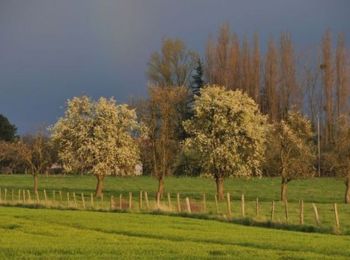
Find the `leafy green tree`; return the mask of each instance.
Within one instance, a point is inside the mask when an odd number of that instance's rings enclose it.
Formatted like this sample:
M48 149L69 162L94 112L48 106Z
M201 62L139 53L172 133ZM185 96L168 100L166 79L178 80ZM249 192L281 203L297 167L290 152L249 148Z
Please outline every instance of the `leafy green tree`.
M234 91L228 90L220 86L212 85L202 89L200 96L196 97L194 108L194 117L183 124L190 137L185 142L185 148L196 151L200 157L201 163L203 170L215 177L218 198L223 200L224 194L224 188L223 186L224 178L230 176L242 176L261 175L260 167L264 157L266 138L269 127L267 123L267 117L261 114L257 104L247 95L238 90Z
M11 124L8 119L4 115L0 114L0 140L9 141L14 141L14 140L16 137L16 133L17 129L15 125Z
M69 172L74 171L91 173L97 177L96 196L98 197L102 196L103 190L103 181L106 175L133 175L135 172L135 167L139 162L139 149L132 133L141 129L136 120L136 113L125 105L117 105L114 99L101 98L97 101L93 101L88 97L84 96L82 97L76 97L71 100L68 100L67 109L64 116L58 120L52 129L52 138L58 145L59 157L63 164L65 170Z

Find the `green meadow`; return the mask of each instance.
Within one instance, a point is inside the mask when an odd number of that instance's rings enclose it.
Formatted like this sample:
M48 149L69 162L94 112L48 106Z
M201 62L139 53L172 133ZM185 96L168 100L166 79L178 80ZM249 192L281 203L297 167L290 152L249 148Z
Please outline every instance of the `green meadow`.
M224 258L249 259L259 258L264 259L350 259L350 236L333 235L276 230L256 227L248 227L240 225L209 220L205 220L177 217L142 214L102 212L38 209L0 207L0 255L1 259L15 258L72 259L76 258L93 259L97 258L142 259L166 258L171 259L210 259L214 257Z
M228 217L227 200L218 203L218 212L214 201L215 187L213 179L184 177L170 177L166 179L166 191L170 196L170 205L166 195L161 201L161 211L156 210L156 196L157 180L151 177L106 177L103 201L95 199L92 206L90 196L94 191L96 180L91 176L42 176L39 181L41 205L22 202L23 190L30 193L34 201L34 196L31 192L33 179L30 175L0 175L0 185L3 205L0 209L0 257L5 258L98 258L213 258L211 257L250 259L255 257L272 259L337 258L350 258L350 206L343 204L344 184L342 179L326 178L318 178L292 181L288 188L288 220L286 220L285 204L279 201L280 178L226 179L225 184L225 191L231 194L231 216ZM150 206L146 210L144 197L140 209L139 191L147 192ZM304 200L304 225L299 224L300 209L299 200ZM340 229L335 228L334 202L338 206ZM316 225L312 202L317 206L321 223ZM185 202L186 196L191 201L192 214L188 214ZM178 192L181 200L181 213L177 213L176 198ZM243 218L241 199L243 193L245 198L245 214ZM110 209L110 199L112 195L115 200L115 209ZM275 211L271 220L271 202L275 200ZM84 194L86 210L83 210L81 194ZM118 209L120 196L122 194L122 210ZM129 198L131 192L132 205L129 209ZM259 201L257 216L256 207L256 197ZM203 193L207 200L204 208ZM44 189L48 202L44 202ZM77 202L73 203L73 193ZM71 198L67 202L67 193ZM62 195L62 201L59 196L60 191ZM21 197L17 197L20 190Z

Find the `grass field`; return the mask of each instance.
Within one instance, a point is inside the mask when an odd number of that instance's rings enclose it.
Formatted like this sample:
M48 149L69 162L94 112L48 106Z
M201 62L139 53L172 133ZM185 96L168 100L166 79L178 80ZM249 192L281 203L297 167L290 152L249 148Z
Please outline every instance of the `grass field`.
M0 258L78 258L198 258L229 258L250 259L254 258L281 259L330 258L350 259L350 205L343 204L344 184L341 179L322 178L292 181L289 186L289 220L286 224L283 204L279 200L279 178L249 179L229 179L225 181L225 191L232 195L232 224L217 220L227 220L227 202L220 202L218 215L214 201L215 188L214 181L210 179L185 177L179 178L171 177L166 179L166 191L172 194L172 204L176 203L176 193L180 193L183 202L185 197L189 197L192 204L197 207L193 215L187 217L173 216L174 213L151 214L139 209L138 196L140 190L149 192L151 207L155 207L155 192L158 184L154 178L145 177L106 177L104 201L94 201L94 210L109 210L109 196L118 198L121 193L127 202L130 191L133 195L133 208L126 213L75 210L35 209L19 207L0 207ZM76 193L78 208L82 209L82 202L77 195L82 193L86 194L87 210L90 206L88 195L94 191L96 180L91 176L42 176L39 182L41 200L44 188L50 201L49 207L62 208L72 208L72 197L68 205L65 197L67 193ZM9 204L21 204L17 197L19 190L32 190L32 177L28 175L0 175L0 185L3 203L5 187ZM331 234L334 230L334 214L332 207L334 202L338 203L342 235L296 232L291 230L317 231ZM299 225L299 199L305 200L305 225ZM311 202L317 203L322 226L316 227ZM245 193L246 207L246 218L241 218L240 196ZM239 225L233 223L239 223L277 227L289 230L285 230ZM276 209L273 224L270 219L272 199L276 201ZM258 218L255 214L255 201L257 196L260 202L260 212ZM202 196L205 192L207 200L207 211L203 213ZM57 198L57 191L63 191L63 202ZM56 191L56 200L52 203L53 191ZM161 204L167 205L166 197ZM183 204L181 210L186 211ZM12 189L14 194L12 202Z
M325 178L318 178L292 181L289 186L288 221L286 224L284 204L279 201L279 178L266 178L260 179L255 178L251 179L226 179L225 184L225 190L231 194L232 199L232 217L238 222L242 222L240 199L242 192L246 196L245 217L256 222L268 224L271 220L271 201L276 200L275 212L273 222L277 224L272 226L297 230L313 230L331 233L335 231L335 220L333 208L333 203L338 202L340 225L340 233L350 234L350 205L343 204L344 183L341 179ZM221 219L227 217L227 205L225 201L219 203L219 214L217 214L214 200L215 188L214 181L210 179L185 177L179 178L171 177L166 179L166 191L171 193L172 205L169 209L166 198L161 202L166 210L176 211L176 193L180 193L182 202L182 210L187 211L184 201L185 196L190 198L194 213L212 216L217 216ZM55 207L72 207L72 192L77 193L77 207L82 208L81 192L85 193L87 209L89 205L89 196L94 190L96 182L95 178L91 176L54 176L46 177L42 176L39 183L41 200L43 197L43 189L47 190L47 195L51 200L55 189L56 197ZM138 198L140 190L147 191L151 202L151 207L155 208L155 193L157 186L157 181L150 177L108 177L105 181L105 198L103 202L99 201L94 202L94 209L110 209L109 198L112 194L118 203L119 194L123 194L123 200L124 208L128 210L128 196L131 191L133 195L133 207L131 211L139 212ZM17 189L31 190L32 186L32 177L28 175L14 175L10 176L0 175L0 188L2 188L2 197L4 197L4 187L8 190L7 198L11 197L10 192L14 189L14 200L18 196ZM294 227L299 224L299 202L302 198L305 203L304 226ZM321 228L316 228L313 210L311 203L316 203L320 216ZM207 205L207 211L203 212L202 193L206 193ZM259 197L259 216L256 216L255 199ZM57 190L62 190L63 201L58 201ZM67 204L66 192L70 193L70 204ZM310 229L310 225L315 227Z
M343 203L345 187L343 179L327 178L315 178L309 179L291 181L288 187L288 202L297 202L302 199L307 202L324 203ZM255 200L257 196L262 201L266 201L279 200L280 190L280 178L255 178L249 179L240 178L236 179L225 179L225 192L229 192L234 199L239 199L243 192L247 200ZM121 192L126 195L130 192L136 194L141 190L150 192L150 196L154 196L157 188L157 183L156 179L146 176L138 177L107 177L105 180L105 195L113 194L118 196ZM165 181L166 192L175 193L179 192L185 196L196 198L200 198L203 192L213 197L215 193L215 184L213 180L208 178L174 177L168 177ZM42 176L39 180L39 189L70 191L76 191L88 193L94 191L96 183L96 178L92 176ZM18 189L32 189L33 179L30 175L0 175L0 187L4 187Z
M219 257L220 258L255 259L350 259L350 236L342 236L296 232L244 226L216 221L144 214L98 212L44 209L33 209L6 207L0 207L0 258L4 259L13 258L41 258L48 259L59 258L63 259L76 258L92 259L97 258L116 258L123 259L130 258L149 259L160 258L182 259Z

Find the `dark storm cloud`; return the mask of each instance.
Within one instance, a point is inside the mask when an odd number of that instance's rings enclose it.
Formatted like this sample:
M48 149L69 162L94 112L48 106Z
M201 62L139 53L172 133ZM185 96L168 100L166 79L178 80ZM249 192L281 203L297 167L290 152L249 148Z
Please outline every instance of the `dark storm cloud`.
M63 112L63 107L66 99L76 95L86 94L94 97L103 96L115 96L118 101L125 102L129 97L144 95L146 82L145 71L147 60L151 52L159 48L162 37L167 36L181 38L192 48L202 52L209 33L215 33L221 23L228 21L232 29L242 36L258 32L263 43L270 35L276 35L282 31L290 31L297 47L306 48L317 45L326 27L336 32L343 31L349 38L349 1L294 0L289 1L275 0L238 1L226 0L118 0L114 1L92 0L28 0L24 1L8 0L0 0L0 112L8 116L11 121L18 125L21 132L31 131L43 123L53 123Z

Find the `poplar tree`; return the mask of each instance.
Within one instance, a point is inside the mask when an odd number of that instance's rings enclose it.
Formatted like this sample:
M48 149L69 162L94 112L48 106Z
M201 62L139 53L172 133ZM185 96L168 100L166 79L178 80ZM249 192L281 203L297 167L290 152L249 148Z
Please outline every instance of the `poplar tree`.
M279 95L277 87L278 87L278 68L277 51L272 37L269 41L268 48L265 59L264 85L263 96L262 104L263 110L266 114L268 114L271 121L278 121L280 117L279 112Z

